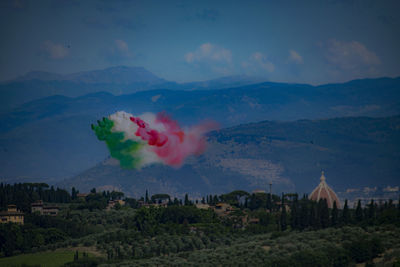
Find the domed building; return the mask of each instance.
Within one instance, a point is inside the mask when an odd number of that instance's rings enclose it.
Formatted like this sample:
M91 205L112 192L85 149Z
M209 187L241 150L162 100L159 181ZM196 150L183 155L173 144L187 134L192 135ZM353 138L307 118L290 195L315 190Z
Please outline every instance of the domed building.
M324 174L324 171L322 171L319 184L312 192L309 197L309 199L313 200L318 202L321 199L326 199L327 201L328 207L331 208L333 207L333 203L336 201L337 208L340 208L340 202L335 192L330 188L326 182L326 178Z

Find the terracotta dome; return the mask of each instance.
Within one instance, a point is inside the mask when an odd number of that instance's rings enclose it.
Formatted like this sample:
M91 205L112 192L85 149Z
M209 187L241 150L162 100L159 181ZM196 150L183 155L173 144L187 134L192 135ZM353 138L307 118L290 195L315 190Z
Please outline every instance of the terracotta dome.
M318 201L321 199L326 199L329 208L332 208L335 201L338 208L340 208L340 202L335 192L330 188L326 182L326 176L325 178L324 173L323 170L320 179L320 183L312 192L309 197L309 199L313 200Z

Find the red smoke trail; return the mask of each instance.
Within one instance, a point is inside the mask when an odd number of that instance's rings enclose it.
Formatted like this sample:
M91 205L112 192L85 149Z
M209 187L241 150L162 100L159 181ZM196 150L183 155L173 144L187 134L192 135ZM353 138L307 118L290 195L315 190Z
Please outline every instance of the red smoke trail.
M217 128L216 123L209 123L196 126L191 128L186 131L183 131L178 124L163 113L158 113L154 123L163 125L166 131L160 132L154 129L150 128L149 124L145 122L138 117L130 117L130 120L138 125L138 128L135 134L136 136L141 137L142 140L147 141L150 146L153 146L154 151L166 164L174 166L180 166L186 157L192 155L199 155L205 150L206 142L204 134L209 131Z

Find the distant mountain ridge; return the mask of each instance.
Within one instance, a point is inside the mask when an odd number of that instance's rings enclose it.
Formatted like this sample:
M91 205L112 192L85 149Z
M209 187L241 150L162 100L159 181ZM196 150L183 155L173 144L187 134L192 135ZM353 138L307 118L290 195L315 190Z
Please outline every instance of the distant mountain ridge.
M10 112L0 113L0 160L2 164L0 171L0 177L7 179L29 179L34 178L59 180L76 175L103 160L108 154L103 144L97 140L90 128L90 124L103 117L120 110L139 115L145 112L165 112L182 125L191 125L209 119L217 121L223 128L251 122L267 120L288 121L303 119L314 119L356 116L381 117L391 116L400 114L400 79L383 78L353 81L348 83L317 86L276 83L269 82L215 90L150 90L122 95L115 95L105 92L98 92L76 97L69 97L60 95L43 98L23 104Z
M180 84L160 78L149 71L142 67L138 67L117 66L99 70L87 71L63 75L54 73L39 71L33 71L9 81L0 83L0 112L4 112L17 107L22 104L27 102L54 95L62 95L72 97L76 97L103 91L117 95L134 93L140 91L159 89L184 90L191 90L218 89L234 87L257 83L263 81L263 79L241 75L224 77L208 81L186 83Z
M30 72L9 82L17 82L34 80L49 81L70 81L78 83L103 84L123 84L140 83L155 84L166 83L167 81L158 77L144 68L142 67L137 67L117 66L99 70L87 71L74 73L65 75L47 72L35 71Z

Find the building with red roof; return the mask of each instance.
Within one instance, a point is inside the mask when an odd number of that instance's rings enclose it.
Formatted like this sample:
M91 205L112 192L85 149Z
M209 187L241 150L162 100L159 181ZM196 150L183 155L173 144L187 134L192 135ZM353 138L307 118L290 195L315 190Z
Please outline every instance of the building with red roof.
M321 199L326 199L327 201L328 207L331 208L333 207L333 203L336 201L337 208L340 208L340 202L336 194L333 190L334 189L330 188L326 182L326 178L324 174L324 171L322 171L319 184L312 192L309 196L309 199L313 200L318 202Z

